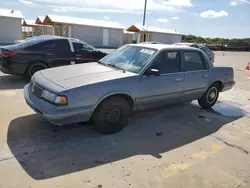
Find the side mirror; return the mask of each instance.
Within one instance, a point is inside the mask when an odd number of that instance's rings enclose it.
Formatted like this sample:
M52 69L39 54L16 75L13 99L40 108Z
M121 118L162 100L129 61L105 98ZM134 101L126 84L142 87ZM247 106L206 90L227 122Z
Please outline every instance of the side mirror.
M159 76L160 74L158 69L149 69L148 72L147 70L145 75L150 76Z

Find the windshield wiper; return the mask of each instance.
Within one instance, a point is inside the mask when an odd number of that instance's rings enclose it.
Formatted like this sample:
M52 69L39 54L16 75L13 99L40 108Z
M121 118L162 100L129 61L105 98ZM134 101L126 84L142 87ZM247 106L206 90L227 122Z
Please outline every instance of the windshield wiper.
M123 69L112 64L106 64L106 65L113 67L117 69L119 69L123 71L123 73L125 73L127 72Z

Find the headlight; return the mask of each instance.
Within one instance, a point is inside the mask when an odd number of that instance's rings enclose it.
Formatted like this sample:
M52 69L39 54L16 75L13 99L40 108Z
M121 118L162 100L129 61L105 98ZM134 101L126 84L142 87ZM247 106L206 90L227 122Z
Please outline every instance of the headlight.
M64 96L59 96L46 90L43 90L41 97L49 101L58 105L66 105L67 103L67 98Z

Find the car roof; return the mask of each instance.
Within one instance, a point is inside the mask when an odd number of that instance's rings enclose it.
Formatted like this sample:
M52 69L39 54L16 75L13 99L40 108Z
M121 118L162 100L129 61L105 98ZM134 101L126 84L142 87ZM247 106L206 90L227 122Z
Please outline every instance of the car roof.
M191 43L185 42L187 43L184 42L182 43L175 43L172 45L184 45L189 46L197 44L195 43Z
M187 46L170 45L164 44L145 44L139 43L141 44L129 44L130 46L134 46L143 47L155 49L159 50L166 49L182 50L184 49L189 50L194 50L199 51L199 49Z

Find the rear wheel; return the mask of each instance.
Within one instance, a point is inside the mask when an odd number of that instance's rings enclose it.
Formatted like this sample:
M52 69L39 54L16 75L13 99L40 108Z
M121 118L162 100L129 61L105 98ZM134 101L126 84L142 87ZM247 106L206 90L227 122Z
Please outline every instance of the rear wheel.
M219 85L215 83L216 84L212 84L207 90L201 98L199 99L198 100L199 105L203 108L206 109L210 108L216 103L219 96Z
M30 64L26 71L26 77L30 79L35 73L41 70L49 68L47 64L43 63L34 63Z
M120 97L112 97L103 101L97 108L94 113L92 118L93 122L93 126L95 130L101 133L107 134L111 134L119 131L124 128L128 121L128 119L131 113L131 108L128 102L124 98Z

